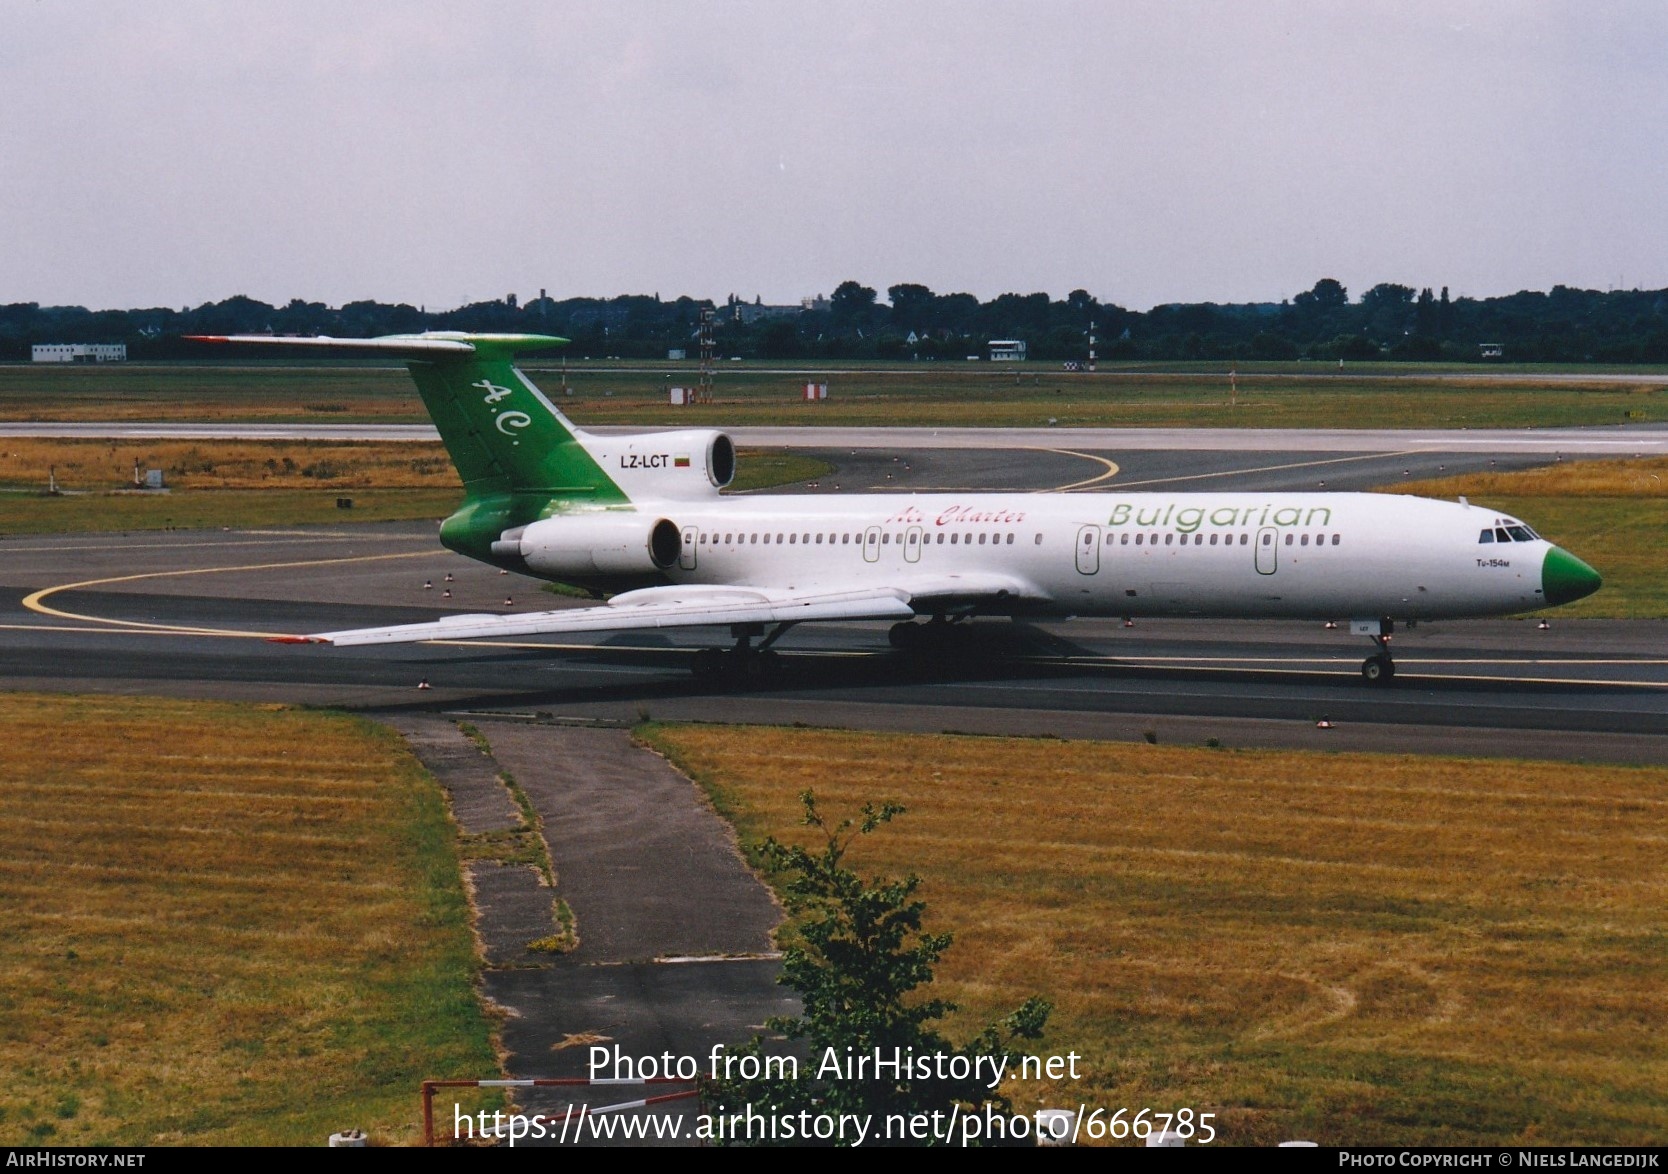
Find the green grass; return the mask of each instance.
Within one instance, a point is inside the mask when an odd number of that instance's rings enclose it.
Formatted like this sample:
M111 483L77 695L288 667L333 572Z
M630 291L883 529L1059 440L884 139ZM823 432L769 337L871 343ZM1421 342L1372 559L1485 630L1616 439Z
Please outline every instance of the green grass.
M158 494L80 494L51 497L29 492L0 492L0 535L142 530L242 528L331 523L440 519L455 509L461 497L458 490L390 490L317 491L313 490L187 490ZM337 509L337 496L352 498L352 510Z
M450 820L439 789L392 732L352 717L265 707L144 699L4 695L0 708L0 893L9 923L0 941L0 1071L0 1142L81 1145L319 1145L334 1131L359 1126L383 1143L414 1141L420 1124L418 1085L425 1078L492 1076L499 1070L488 1023L476 994L477 963Z
M1226 364L1107 365L1095 374L1064 372L1049 364L930 363L834 364L751 362L720 367L714 404L672 408L666 387L694 381L689 367L663 363L613 364L575 360L566 369L536 364L531 375L577 423L711 426L784 425L1044 426L1052 419L1060 426L1388 427L1502 427L1576 425L1668 420L1668 370L1657 385L1641 386L1538 380L1539 374L1596 374L1586 367L1548 369L1360 364L1340 370L1321 364L1242 364L1237 395L1231 395ZM373 366L250 363L239 366L116 364L94 367L0 366L0 420L125 419L420 422L427 419L403 369ZM829 382L829 400L808 404L799 398L802 382L813 375Z
M0 419L13 421L68 420L181 420L211 422L227 420L310 421L333 423L426 419L420 399L404 368L350 363L333 365L256 363L247 365L122 363L94 366L60 365L56 371L34 364L0 365Z
M778 487L784 484L817 481L833 472L833 466L824 461L790 451L755 449L740 449L737 455L737 472L730 489L736 492L749 492Z
M1668 974L1660 848L1668 770L1430 757L1194 749L1163 746L763 728L646 726L639 735L699 780L748 847L767 835L800 838L798 792L813 787L826 816L849 814L863 801L900 800L910 811L852 850L859 871L922 876L928 930L956 933L933 993L960 1002L973 1026L1037 993L1057 1004L1041 1054L1080 1053L1083 1080L1008 1086L1017 1106L1072 1105L1213 1111L1225 1143L1266 1145L1297 1137L1334 1145L1656 1145L1668 1129L1668 1036L1657 1030Z

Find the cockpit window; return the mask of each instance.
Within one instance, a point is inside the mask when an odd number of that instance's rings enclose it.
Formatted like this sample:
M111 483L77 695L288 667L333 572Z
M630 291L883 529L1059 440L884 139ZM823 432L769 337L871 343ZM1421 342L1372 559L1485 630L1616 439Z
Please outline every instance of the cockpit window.
M1479 544L1499 542L1524 542L1540 540L1540 536L1529 527L1518 523L1512 523L1484 529L1480 533Z

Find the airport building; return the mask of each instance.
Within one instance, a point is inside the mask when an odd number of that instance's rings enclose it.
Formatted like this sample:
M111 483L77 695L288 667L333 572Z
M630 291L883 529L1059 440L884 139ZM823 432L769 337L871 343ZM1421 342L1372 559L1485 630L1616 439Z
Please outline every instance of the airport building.
M1027 356L1027 343L1023 340L989 340L988 344L990 361L1024 361Z
M32 346L32 362L95 363L126 361L126 344L44 344Z

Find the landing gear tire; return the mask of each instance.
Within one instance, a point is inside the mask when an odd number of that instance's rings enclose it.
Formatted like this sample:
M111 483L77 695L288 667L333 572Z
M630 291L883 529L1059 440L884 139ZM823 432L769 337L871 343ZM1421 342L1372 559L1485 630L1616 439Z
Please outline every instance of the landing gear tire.
M1395 674L1394 664L1390 657L1382 654L1376 654L1366 658L1361 667L1361 674L1364 681L1370 684L1382 686L1390 684Z
M734 649L706 648L695 653L691 668L696 679L711 682L736 682L752 679L776 677L783 672L783 663L775 649L749 649L742 653Z
M715 679L723 675L726 669L726 651L719 648L704 648L696 653L692 665L692 672L697 679L708 680Z
M889 642L894 648L905 651L918 648L923 644L924 630L919 624L905 621L894 624L889 631L888 636Z

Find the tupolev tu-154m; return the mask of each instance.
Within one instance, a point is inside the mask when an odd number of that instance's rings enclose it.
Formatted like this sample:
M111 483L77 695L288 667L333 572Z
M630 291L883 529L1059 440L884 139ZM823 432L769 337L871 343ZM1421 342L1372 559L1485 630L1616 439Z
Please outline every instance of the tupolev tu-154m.
M1369 493L1036 493L723 495L737 465L734 444L722 431L697 429L596 436L575 427L514 363L517 353L562 346L567 340L541 335L432 332L364 340L216 335L203 341L354 350L404 358L464 485L464 502L441 526L440 541L451 550L498 567L590 589L607 601L596 606L518 614L450 616L434 622L332 632L290 639L340 645L659 628L728 627L735 647L703 649L695 661L700 675L749 669L795 624L821 621L892 621L890 643L905 648L931 644L950 622L972 616L1346 620L1376 646L1360 668L1365 681L1384 685L1395 675L1389 640L1397 622L1515 614L1568 603L1598 590L1600 574L1520 521L1468 503Z

